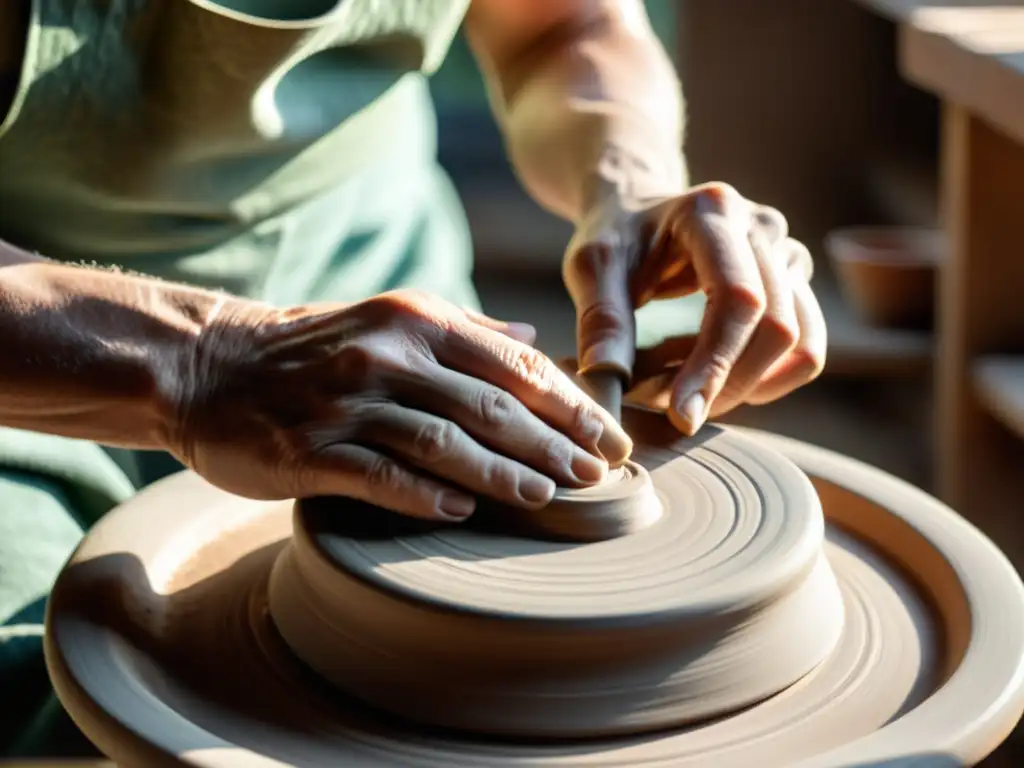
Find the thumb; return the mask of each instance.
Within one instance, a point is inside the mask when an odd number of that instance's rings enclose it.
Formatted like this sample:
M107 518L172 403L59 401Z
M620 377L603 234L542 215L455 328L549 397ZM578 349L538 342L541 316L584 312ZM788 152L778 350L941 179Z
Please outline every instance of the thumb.
M616 249L605 243L586 244L569 254L562 272L567 289L576 309L577 348L580 372L584 373L595 368L609 368L619 371L626 379L630 378L635 356L636 337L634 311L629 289L629 273L627 261Z

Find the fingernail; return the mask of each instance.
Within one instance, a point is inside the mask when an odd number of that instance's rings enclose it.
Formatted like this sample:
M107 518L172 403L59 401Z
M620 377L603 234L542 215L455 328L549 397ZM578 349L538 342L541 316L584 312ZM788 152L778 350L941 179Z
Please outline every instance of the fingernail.
M589 484L597 483L603 480L607 471L607 463L587 452L581 450L574 453L571 463L572 474L582 483Z
M706 401L702 393L697 392L692 394L683 401L678 408L677 412L680 417L690 436L693 436L702 426L706 417L706 410L707 406Z
M598 450L610 466L616 466L626 460L631 454L633 447L633 442L623 429L620 424L610 420L605 426L597 445Z
M532 324L517 322L508 322L508 327L518 338L525 338L534 339L537 333L536 329Z
M519 494L522 499L531 504L543 505L549 502L553 496L555 491L555 483L548 478L538 475L536 476L529 476L521 480L518 489Z
M462 520L468 517L474 512L476 503L472 497L459 494L446 493L441 496L439 503L440 512L447 517L458 520Z

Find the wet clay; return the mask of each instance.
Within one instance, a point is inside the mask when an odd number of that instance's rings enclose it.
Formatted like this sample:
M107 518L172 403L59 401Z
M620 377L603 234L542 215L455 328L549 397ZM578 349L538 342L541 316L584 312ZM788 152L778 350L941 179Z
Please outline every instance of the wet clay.
M239 500L186 473L154 486L101 521L71 558L51 597L46 640L48 665L60 698L87 735L120 765L263 766L343 764L366 766L815 766L910 765L913 759L974 764L996 747L1017 721L1024 706L1024 585L992 543L941 504L896 479L834 454L773 436L707 427L695 440L680 440L661 416L629 409L624 418L661 507L658 519L628 535L584 544L496 534L487 527L423 528L367 508L324 499L293 505Z

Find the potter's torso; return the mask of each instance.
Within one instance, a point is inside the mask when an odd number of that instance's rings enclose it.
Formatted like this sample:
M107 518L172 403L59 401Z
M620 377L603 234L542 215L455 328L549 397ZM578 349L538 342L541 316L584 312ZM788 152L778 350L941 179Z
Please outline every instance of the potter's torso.
M59 257L101 260L204 251L318 198L368 167L398 162L431 162L435 151L432 115L423 77L441 63L469 0L47 0L6 0L17 10L0 14L0 115L7 115L0 128L0 236Z

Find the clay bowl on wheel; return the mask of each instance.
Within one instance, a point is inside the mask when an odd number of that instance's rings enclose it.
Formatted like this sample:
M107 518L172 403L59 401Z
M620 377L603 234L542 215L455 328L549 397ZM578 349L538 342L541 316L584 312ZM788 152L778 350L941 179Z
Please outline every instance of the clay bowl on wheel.
M418 527L336 499L297 504L254 502L230 496L186 472L150 488L102 520L84 540L59 578L48 606L46 659L60 699L89 738L122 766L446 766L632 766L758 768L975 764L1006 738L1024 710L1024 585L996 546L947 508L899 480L836 454L766 434L707 426L695 439L682 441L660 414L630 409L623 415L661 509L624 535L579 543L456 527Z
M869 324L880 327L925 329L932 326L937 268L943 260L944 238L939 230L905 227L852 227L834 230L826 236L825 245L837 277L842 295L857 315Z

